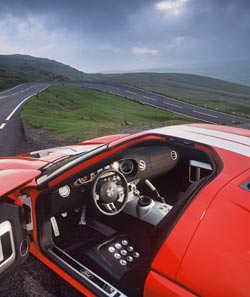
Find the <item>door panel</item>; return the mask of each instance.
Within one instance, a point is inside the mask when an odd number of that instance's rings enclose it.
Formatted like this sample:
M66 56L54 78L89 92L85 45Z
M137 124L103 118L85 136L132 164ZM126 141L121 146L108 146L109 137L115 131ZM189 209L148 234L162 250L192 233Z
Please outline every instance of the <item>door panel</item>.
M10 199L4 198L5 201L0 202L0 279L2 279L5 275L13 270L26 260L29 253L29 243L28 236L27 232L25 228L25 219L23 208L14 204Z

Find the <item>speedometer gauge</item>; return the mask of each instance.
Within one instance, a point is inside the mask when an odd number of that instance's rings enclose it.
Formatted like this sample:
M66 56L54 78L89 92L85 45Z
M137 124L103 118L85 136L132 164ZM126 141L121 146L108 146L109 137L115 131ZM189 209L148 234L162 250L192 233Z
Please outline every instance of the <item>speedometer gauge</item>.
M122 173L126 175L128 175L132 173L134 168L134 165L132 161L128 159L129 160L123 160L120 162L120 166L119 168Z
M70 187L67 185L64 186L60 188L59 189L58 191L60 196L64 198L68 197L70 193Z

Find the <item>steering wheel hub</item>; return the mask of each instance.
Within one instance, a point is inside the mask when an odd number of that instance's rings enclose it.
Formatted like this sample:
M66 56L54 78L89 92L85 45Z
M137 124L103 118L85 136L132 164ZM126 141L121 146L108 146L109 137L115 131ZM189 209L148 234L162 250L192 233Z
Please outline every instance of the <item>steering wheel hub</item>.
M100 190L100 194L104 203L111 203L117 200L118 196L118 190L116 185L115 182L111 181L106 181L101 185Z

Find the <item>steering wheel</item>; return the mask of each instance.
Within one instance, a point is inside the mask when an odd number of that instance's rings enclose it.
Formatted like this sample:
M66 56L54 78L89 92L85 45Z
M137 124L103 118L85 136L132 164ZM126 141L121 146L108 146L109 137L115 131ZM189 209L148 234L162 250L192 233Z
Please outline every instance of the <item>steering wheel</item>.
M94 203L98 210L102 213L109 216L115 215L122 211L125 206L127 202L128 196L128 188L127 181L123 174L116 170L112 169L108 169L101 172L96 178L93 185L92 192Z

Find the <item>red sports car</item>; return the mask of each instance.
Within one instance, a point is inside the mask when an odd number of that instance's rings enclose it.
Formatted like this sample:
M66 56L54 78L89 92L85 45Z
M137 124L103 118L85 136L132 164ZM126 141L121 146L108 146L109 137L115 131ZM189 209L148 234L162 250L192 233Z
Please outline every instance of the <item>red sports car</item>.
M37 151L11 158L0 158L0 272L3 277L26 259L29 251L86 296L110 296L114 297L131 296L250 296L250 131L236 128L210 125L195 124L165 127L132 135L115 135L99 138L74 145Z

